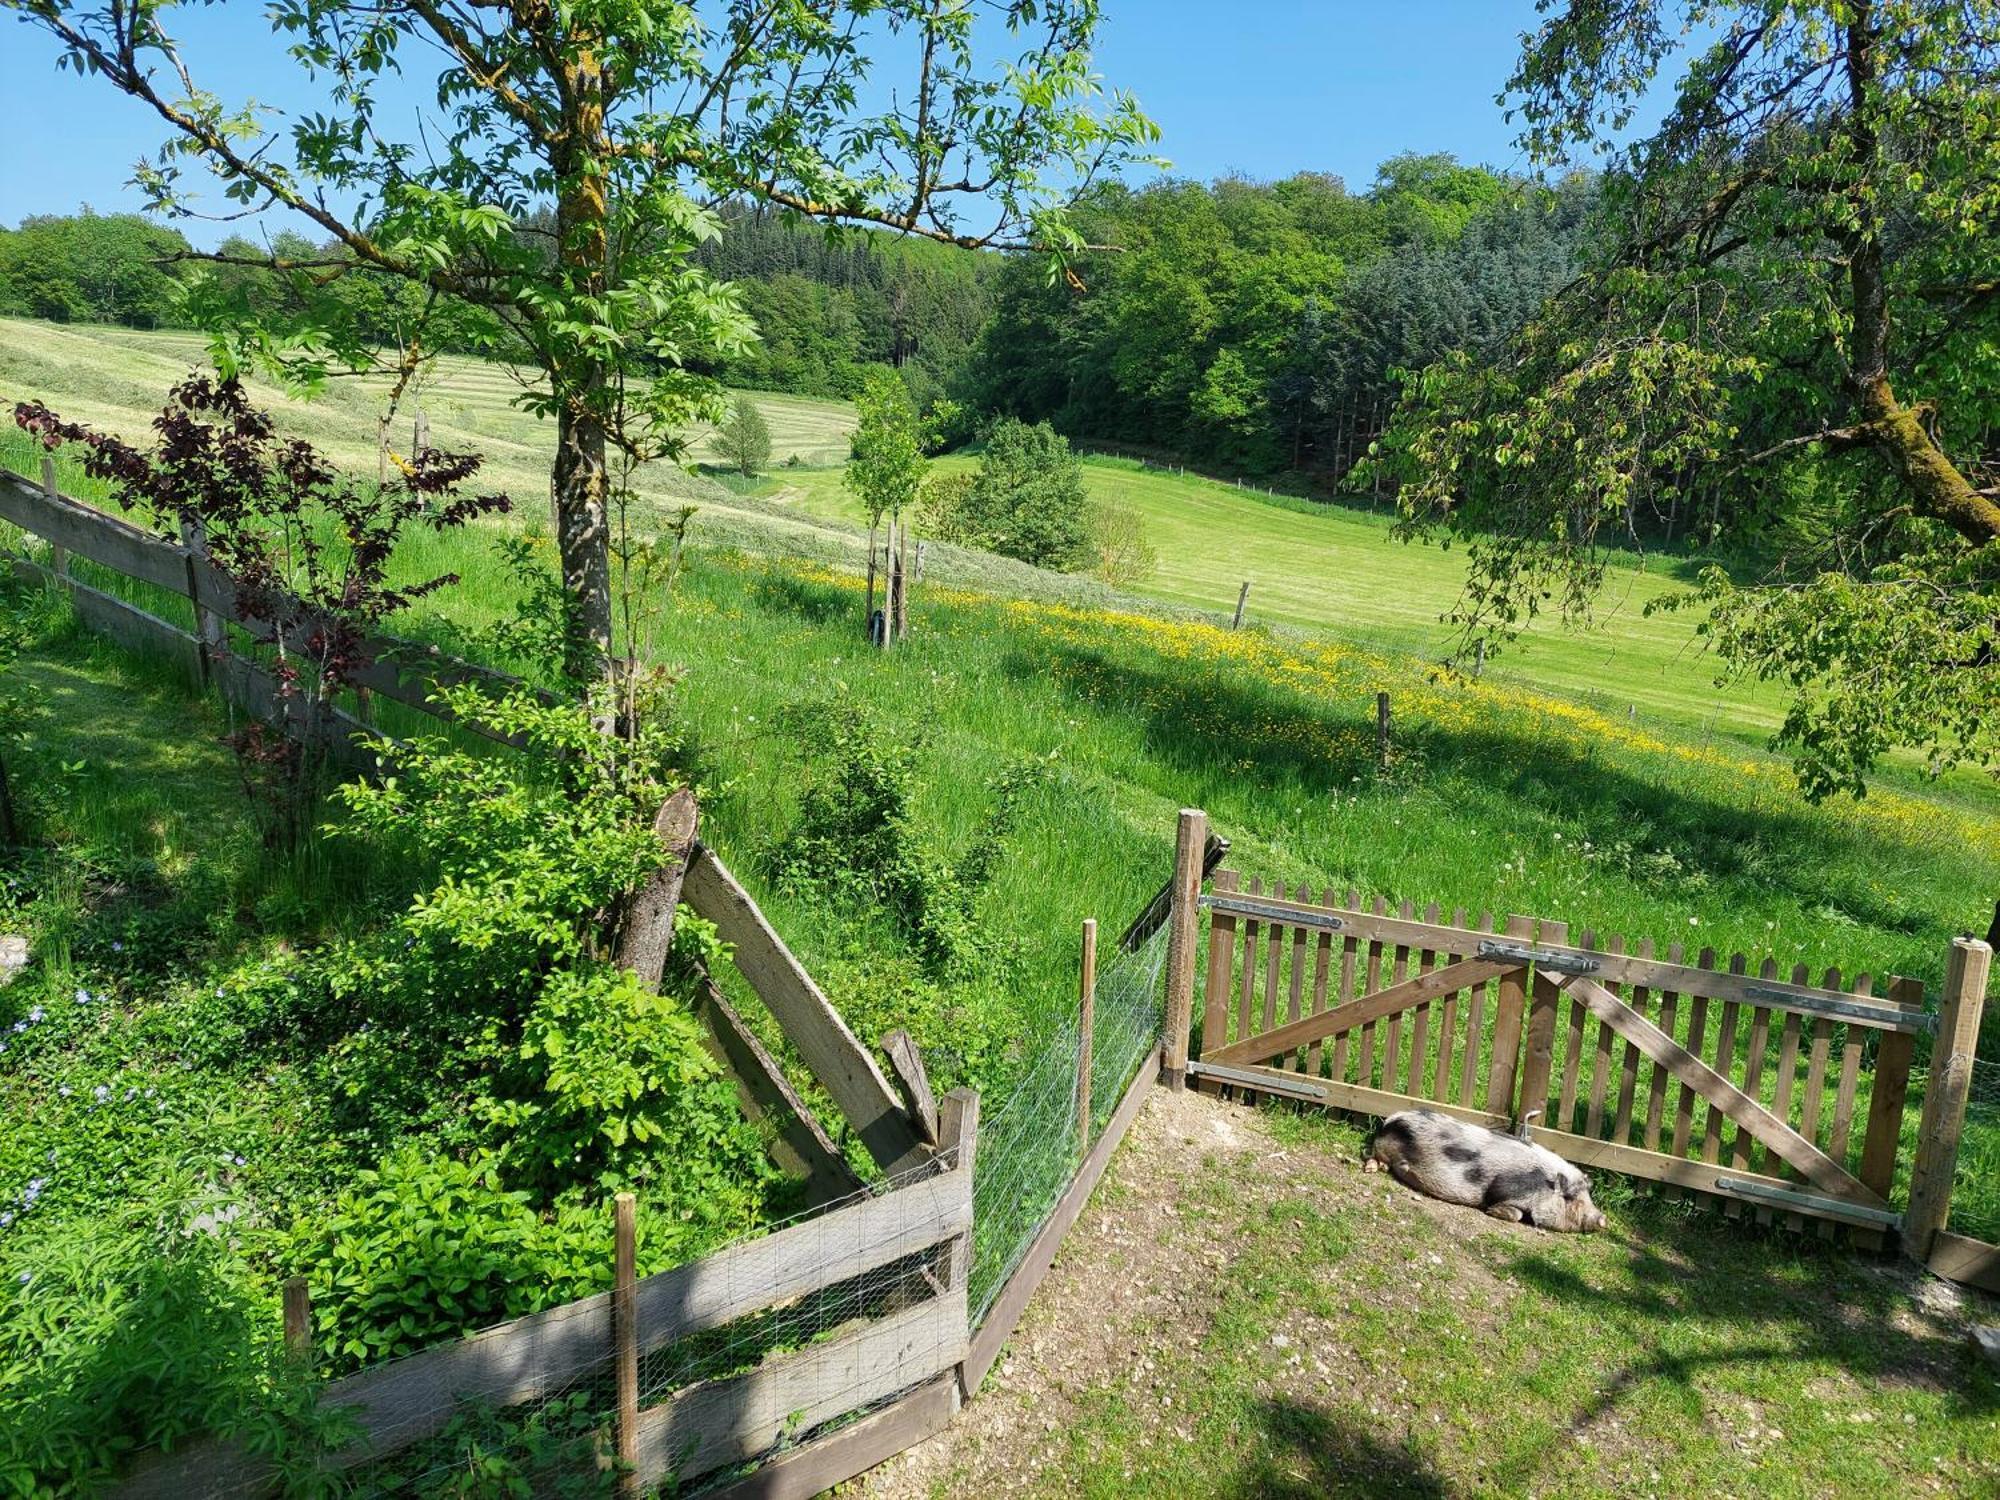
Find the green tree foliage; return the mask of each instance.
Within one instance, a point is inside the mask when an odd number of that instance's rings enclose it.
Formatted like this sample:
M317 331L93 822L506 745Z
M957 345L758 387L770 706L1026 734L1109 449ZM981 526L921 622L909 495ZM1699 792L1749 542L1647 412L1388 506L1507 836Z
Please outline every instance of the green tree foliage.
M1046 422L1030 425L1008 417L995 424L985 442L978 471L970 476L958 476L930 487L925 500L926 524L942 539L997 552L1039 566L1066 570L1083 568L1093 563L1093 509L1084 488L1081 464L1062 435Z
M843 482L858 497L873 529L887 516L898 516L916 501L929 466L925 454L928 436L925 422L917 412L905 383L891 371L879 370L870 374L856 400L857 424L852 440L852 454Z
M1137 192L1111 187L1093 196L1078 221L1094 239L1118 244L1122 253L1080 257L1070 279L1053 282L1031 263L1008 263L998 276L994 312L965 383L976 403L1083 436L1171 451L1192 462L1240 472L1304 471L1327 483L1343 480L1368 447L1395 400L1398 374L1459 348L1488 353L1565 280L1595 189L1586 175L1545 190L1440 156L1402 156L1385 163L1369 192L1351 195L1338 179L1309 173L1271 184L1163 182Z
M63 322L122 324L152 329L182 321L181 286L170 261L190 248L181 234L135 214L96 215L87 208L75 216L30 216L14 230L0 230L0 312Z
M1124 507L1099 504L1092 509L1090 536L1091 570L1098 579L1114 587L1129 587L1150 578L1157 569L1157 554L1147 537L1145 523L1137 513Z
M894 366L909 380L922 408L956 381L991 307L991 285L999 270L999 257L877 232L831 230L745 202L724 207L722 234L698 248L694 259L714 275L736 282L761 337L751 348L715 361L713 372L732 385L850 399L858 393L871 365Z
M773 448L769 428L757 406L748 398L739 396L717 430L714 444L724 463L745 477L753 476L768 463Z
M303 309L297 316L217 319L231 351L263 357L306 382L377 357L325 290L351 277L414 285L424 305L462 308L488 340L525 349L543 380L522 399L558 428L552 483L565 584L579 602L579 641L609 659L611 456L679 458L689 423L719 416L719 394L701 364L748 348L753 331L737 296L693 259L696 247L721 232L714 202L753 199L812 220L864 223L961 246L1001 243L1074 248L1066 203L1156 134L1129 96L1107 95L1090 61L1099 12L1095 0L1009 0L995 8L885 0L810 6L731 0L663 8L617 0L507 6L376 4L369 0L276 0L269 10L319 101L277 126L251 102L225 98L171 34L174 6L48 1L18 8L64 47L64 62L136 98L167 123L171 138L139 178L158 210L192 212L190 169L207 170L243 210L286 209L338 246L337 253L210 255L219 265L251 264L287 278ZM379 105L384 78L421 72L436 107L413 121ZM399 350L403 366L433 345L420 321ZM538 210L553 213L548 235L519 233Z
M1863 774L1892 745L1918 746L1935 768L2000 754L2000 465L1992 442L2000 417L1990 373L2000 289L2000 7L1854 0L1628 5L1609 33L1598 3L1563 5L1531 40L1511 86L1526 118L1525 147L1551 161L1594 143L1612 154L1602 231L1582 275L1520 333L1502 359L1449 358L1426 370L1392 436L1409 532L1468 541L1473 575L1457 618L1470 636L1513 630L1552 600L1573 617L1587 614L1599 581L1598 537L1693 513L1709 540L1758 560L1741 578L1711 568L1692 597L1726 669L1784 683L1791 701L1781 732L1809 794L1863 790ZM1689 16L1715 36L1678 78L1674 107L1658 131L1615 152L1604 140L1673 52Z

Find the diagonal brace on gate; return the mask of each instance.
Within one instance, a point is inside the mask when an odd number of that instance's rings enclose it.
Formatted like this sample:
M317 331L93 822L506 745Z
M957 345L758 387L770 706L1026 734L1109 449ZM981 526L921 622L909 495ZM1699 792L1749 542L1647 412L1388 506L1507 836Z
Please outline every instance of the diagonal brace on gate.
M1712 1105L1817 1186L1833 1196L1872 1207L1887 1207L1886 1200L1853 1177L1844 1167L1701 1060L1597 982L1581 976L1558 974L1547 976L1555 986L1571 991L1596 1017Z
M1478 985L1524 966L1519 960L1470 958L1424 973L1369 995L1236 1042L1202 1059L1206 1063L1223 1065L1259 1062L1456 991Z

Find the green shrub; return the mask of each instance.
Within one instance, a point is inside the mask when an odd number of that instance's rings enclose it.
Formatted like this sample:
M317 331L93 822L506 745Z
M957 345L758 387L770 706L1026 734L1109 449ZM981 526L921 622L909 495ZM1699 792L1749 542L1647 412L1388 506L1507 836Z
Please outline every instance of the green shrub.
M89 1492L111 1480L133 1453L148 1447L178 1448L210 1432L255 1453L299 1463L309 1460L319 1428L304 1381L284 1360L276 1301L260 1288L227 1233L241 1205L203 1184L210 1174L183 1170L89 1222L26 1219L0 1245L0 1493L28 1496Z

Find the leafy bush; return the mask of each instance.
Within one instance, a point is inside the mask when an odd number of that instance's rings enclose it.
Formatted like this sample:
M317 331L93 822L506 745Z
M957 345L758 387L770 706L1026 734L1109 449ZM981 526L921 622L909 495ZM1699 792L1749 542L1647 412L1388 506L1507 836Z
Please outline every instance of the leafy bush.
M1091 570L1098 579L1113 587L1124 588L1140 583L1151 577L1158 567L1157 555L1146 535L1144 523L1137 513L1127 508L1100 504L1092 508L1090 530Z
M875 721L861 704L842 696L795 709L787 726L796 742L808 747L798 819L776 847L772 860L777 879L796 888L814 887L884 909L934 977L966 977L981 970L999 951L978 924L974 909L1014 825L1022 797L1045 777L1041 762L1023 762L992 782L993 806L973 839L956 859L922 839L910 812L923 743L920 736L899 736Z
M922 511L926 528L941 539L996 552L1038 566L1069 570L1085 567L1092 559L1092 509L1084 488L1081 465L1065 438L1046 422L1030 426L1009 417L998 422L988 435L977 474L938 480L925 487Z
M257 1454L306 1463L326 1422L315 1416L302 1374L284 1360L279 1312L223 1232L238 1206L185 1169L92 1223L23 1223L0 1253L0 1489L13 1496L57 1495L92 1490L112 1479L131 1454L148 1447L176 1448L211 1432Z

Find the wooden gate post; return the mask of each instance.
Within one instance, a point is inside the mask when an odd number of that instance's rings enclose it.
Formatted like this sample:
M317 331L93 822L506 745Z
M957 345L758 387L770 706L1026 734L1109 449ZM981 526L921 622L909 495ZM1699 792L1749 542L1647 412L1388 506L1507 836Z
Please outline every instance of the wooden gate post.
M1947 1220L1993 950L1983 941L1965 937L1954 939L1948 960L1937 1030L1921 1118L1903 1232L1905 1252L1920 1262L1927 1262L1938 1234Z
M1208 823L1205 811L1183 808L1179 815L1171 906L1161 1081L1175 1091L1185 1088L1191 1025L1194 971L1198 929L1198 906Z
M1096 919L1084 920L1082 928L1080 988L1079 1041L1075 1092L1075 1112L1078 1125L1078 1147L1080 1155L1088 1152L1090 1140L1097 926Z
M961 1088L950 1091L939 1103L939 1158L950 1158L949 1171L971 1174L975 1167L980 1097L976 1089ZM973 1226L968 1225L964 1235L947 1246L939 1262L938 1278L945 1288L953 1290L967 1285L973 1250Z

